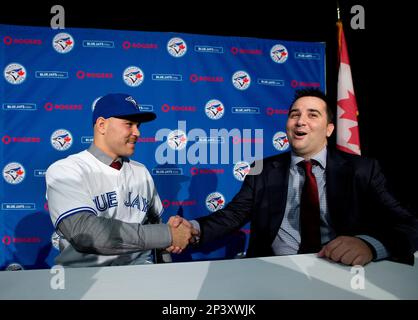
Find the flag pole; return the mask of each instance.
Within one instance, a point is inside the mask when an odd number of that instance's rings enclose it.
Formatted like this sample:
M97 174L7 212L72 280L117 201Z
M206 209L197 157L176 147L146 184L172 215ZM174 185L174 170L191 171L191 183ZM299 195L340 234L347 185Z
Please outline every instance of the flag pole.
M337 40L338 38L338 60L340 60L342 44L341 35L343 26L342 28L342 25L341 16L339 0L336 0L337 12L337 21L336 23L338 35ZM337 62L340 63L340 61Z
M340 9L339 2L340 1L336 0L337 8L337 20L340 21L341 20L340 15Z

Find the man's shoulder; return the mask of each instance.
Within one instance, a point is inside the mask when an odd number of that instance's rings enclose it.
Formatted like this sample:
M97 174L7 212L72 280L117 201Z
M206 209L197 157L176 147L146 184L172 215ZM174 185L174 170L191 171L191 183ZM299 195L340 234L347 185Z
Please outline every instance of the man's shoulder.
M269 174L271 170L289 165L290 161L290 152L286 152L284 153L278 154L263 158L264 159L257 160L251 164L251 167L253 171L257 171L257 170L264 175ZM257 175L259 174L254 174Z
M129 159L128 163L131 168L136 171L143 175L144 171L146 174L149 174L149 172L147 168L143 163L130 159Z
M377 160L371 157L366 156L347 153L336 149L328 149L328 158L332 161L338 161L349 165L356 168L363 168L372 166L376 166Z
M56 170L60 170L63 168L76 168L81 166L79 165L88 161L90 157L88 152L89 151L85 150L78 153L70 155L65 158L58 160L54 162L49 166L47 170L47 174Z
M290 152L286 152L278 154L263 158L263 159L259 161L262 161L264 166L267 165L271 165L276 166L279 164L281 164L289 162L291 157L290 154Z
M129 159L128 163L132 166L136 168L146 169L146 166L140 162L139 162L135 160Z

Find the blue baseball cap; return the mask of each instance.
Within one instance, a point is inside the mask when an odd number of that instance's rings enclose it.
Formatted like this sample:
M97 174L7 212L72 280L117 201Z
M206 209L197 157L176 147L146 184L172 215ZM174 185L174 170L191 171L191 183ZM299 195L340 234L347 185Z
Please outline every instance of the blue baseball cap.
M112 93L103 96L98 99L94 105L93 114L93 126L99 117L102 117L106 119L112 117L120 118L135 121L140 123L152 121L157 118L155 112L143 111L141 107L134 99L131 95L119 93Z

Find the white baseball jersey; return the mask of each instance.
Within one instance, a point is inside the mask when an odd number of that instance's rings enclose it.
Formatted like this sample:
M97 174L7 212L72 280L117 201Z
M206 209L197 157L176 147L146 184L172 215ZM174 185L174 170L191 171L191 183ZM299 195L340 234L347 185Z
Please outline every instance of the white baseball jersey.
M86 150L53 163L48 169L46 175L48 205L52 221L56 229L61 220L72 215L82 212L90 212L98 216L120 220L129 223L142 223L151 216L158 217L162 214L162 204L155 188L153 180L149 172L143 164L132 160L125 162L119 171L103 163ZM98 261L94 264L101 265L106 264L111 260L119 257L113 256L98 255ZM70 246L69 242L62 238L64 247ZM132 254L134 259L139 254Z

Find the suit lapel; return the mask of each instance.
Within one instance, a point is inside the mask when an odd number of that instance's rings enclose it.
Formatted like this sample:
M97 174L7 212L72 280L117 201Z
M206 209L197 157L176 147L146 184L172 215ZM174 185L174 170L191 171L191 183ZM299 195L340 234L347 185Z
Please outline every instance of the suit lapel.
M280 155L280 158L276 161L271 162L272 168L268 170L267 183L269 207L270 229L270 238L272 242L277 234L283 218L286 206L287 198L288 183L290 160L290 152Z

